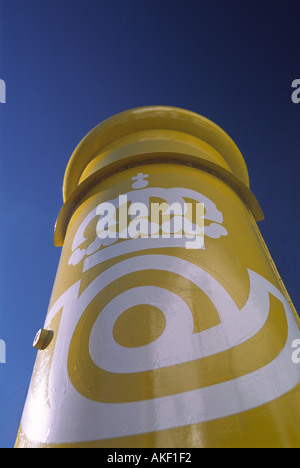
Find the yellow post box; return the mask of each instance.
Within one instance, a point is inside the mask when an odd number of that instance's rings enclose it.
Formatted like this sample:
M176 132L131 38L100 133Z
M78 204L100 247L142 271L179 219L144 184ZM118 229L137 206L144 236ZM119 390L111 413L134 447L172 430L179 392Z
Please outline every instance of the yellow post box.
M300 447L300 365L294 357L300 342L299 319L256 223L264 218L261 209L250 189L247 168L239 149L224 131L208 119L187 110L163 106L149 106L126 111L107 120L91 131L76 148L67 167L63 187L64 203L55 228L55 244L63 248L45 324L35 341L39 350L17 439L16 447L290 447Z

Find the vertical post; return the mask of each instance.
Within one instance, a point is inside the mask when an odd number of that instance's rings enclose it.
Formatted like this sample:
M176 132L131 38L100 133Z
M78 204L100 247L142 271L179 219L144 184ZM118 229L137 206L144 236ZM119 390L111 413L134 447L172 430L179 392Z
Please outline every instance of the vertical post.
M44 329L52 331L50 343L39 351L16 443L18 447L299 447L300 391L300 367L292 360L293 344L299 337L299 320L255 222L263 219L261 208L249 188L248 172L241 153L226 133L211 121L186 110L161 106L151 106L127 111L109 119L92 130L77 147L67 167L64 184L64 204L56 224L55 243L63 249ZM160 218L151 219L152 207L164 206ZM194 240L196 249L189 246Z

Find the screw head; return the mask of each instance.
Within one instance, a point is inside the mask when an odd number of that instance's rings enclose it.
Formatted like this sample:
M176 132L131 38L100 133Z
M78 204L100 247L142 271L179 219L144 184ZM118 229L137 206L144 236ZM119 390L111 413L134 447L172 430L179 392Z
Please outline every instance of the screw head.
M33 346L35 349L42 350L46 349L49 345L53 339L54 333L52 330L40 329L37 333L35 337L33 342Z

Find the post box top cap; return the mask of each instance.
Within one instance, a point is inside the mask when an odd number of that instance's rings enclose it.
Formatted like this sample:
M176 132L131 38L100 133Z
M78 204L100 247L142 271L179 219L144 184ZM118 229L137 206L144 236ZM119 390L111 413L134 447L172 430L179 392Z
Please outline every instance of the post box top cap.
M81 141L76 148L71 157L66 170L63 187L63 195L65 202L78 185L81 175L88 164L96 157L105 151L106 147L119 139L135 132L146 130L170 130L182 132L192 136L198 138L211 146L220 154L227 164L234 175L249 188L249 180L247 168L242 155L236 145L226 132L213 122L206 118L194 112L179 108L167 106L146 106L125 111L109 118L92 129Z

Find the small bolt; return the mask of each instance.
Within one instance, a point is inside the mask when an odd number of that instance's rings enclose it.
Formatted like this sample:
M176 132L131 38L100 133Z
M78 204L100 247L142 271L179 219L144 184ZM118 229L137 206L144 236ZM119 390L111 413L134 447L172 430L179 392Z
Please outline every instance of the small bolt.
M42 350L46 349L49 345L53 339L54 333L52 330L40 329L37 333L33 342L33 346L35 349Z

